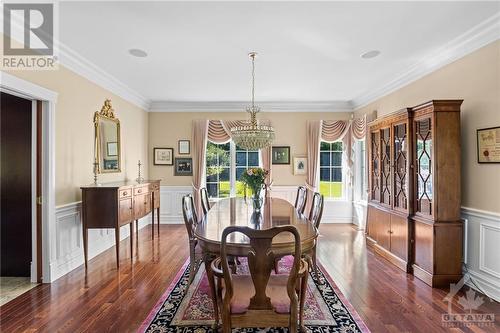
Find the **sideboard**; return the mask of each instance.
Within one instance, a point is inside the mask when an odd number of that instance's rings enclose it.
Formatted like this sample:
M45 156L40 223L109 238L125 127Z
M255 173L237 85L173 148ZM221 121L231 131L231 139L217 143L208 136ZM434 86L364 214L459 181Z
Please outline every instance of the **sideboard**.
M152 238L154 238L155 209L157 212L158 236L159 236L160 184L160 180L147 180L140 183L134 182L120 182L100 184L94 184L81 187L82 193L82 221L85 265L86 269L88 264L88 229L100 229L115 228L115 242L117 262L117 267L119 267L120 235L120 227L129 224L130 230L130 236L131 258L133 258L133 247L134 231L133 222L136 221L136 230L138 230L138 220L151 212L152 214Z

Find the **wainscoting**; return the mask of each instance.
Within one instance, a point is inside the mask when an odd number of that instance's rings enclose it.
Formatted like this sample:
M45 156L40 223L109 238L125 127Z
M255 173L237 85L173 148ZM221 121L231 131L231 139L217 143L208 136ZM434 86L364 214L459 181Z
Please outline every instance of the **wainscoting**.
M462 207L462 217L465 221L465 239L464 256L468 271L473 281L485 292L491 297L500 302L500 214ZM474 289L475 287L470 280L465 283Z
M50 260L50 272L51 282L66 274L79 266L84 264L82 228L81 221L81 201L56 207L55 240L55 244L52 244L52 257ZM93 230L89 230L89 246L88 253L90 259L115 245L115 237L113 229L97 229ZM139 229L151 223L151 214L139 220ZM120 235L121 241L129 236L129 228L125 226L120 229Z
M500 214L463 207L462 216L465 221L465 245L464 256L468 271L474 282L490 296L500 301ZM81 203L76 202L56 208L56 218L55 241L52 247L50 264L51 282L84 263L82 233L80 213ZM326 201L324 213L323 223L355 223L362 229L364 225L366 206L362 203L351 203L344 201ZM167 224L178 224L183 223L181 204L181 197L192 192L191 186L161 186L160 193L161 197L160 222ZM114 245L114 229L89 230L89 258L93 258ZM285 199L293 204L295 200L296 186L274 186L272 192L273 196ZM139 229L151 223L151 216L149 215L139 220ZM121 232L122 241L130 235L127 227L122 227ZM470 280L466 283L474 288Z
M192 186L161 186L160 192L161 200L160 217L161 223L174 224L183 222L181 203L182 196L192 193ZM322 223L352 223L352 203L345 201L325 201L325 204ZM274 197L281 198L288 201L294 205L295 201L297 186L273 186L271 194Z

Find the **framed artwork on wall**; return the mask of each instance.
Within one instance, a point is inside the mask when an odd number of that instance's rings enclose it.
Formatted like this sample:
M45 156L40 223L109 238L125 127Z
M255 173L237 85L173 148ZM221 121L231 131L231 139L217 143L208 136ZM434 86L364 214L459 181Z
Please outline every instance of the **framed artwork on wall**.
M301 156L299 157L294 157L293 160L294 171L294 175L306 175L307 173L307 157L303 157Z
M192 168L192 158L175 158L175 166L174 175L177 176L192 176L193 171Z
M500 163L500 126L495 127L487 128L477 130L477 153L478 163Z
M154 165L162 165L171 166L173 165L173 161L174 149L172 148L154 148Z
M107 156L118 156L118 143L116 142L107 142Z
M178 153L182 155L185 155L190 154L190 140L179 140L178 143Z
M290 163L290 146L273 146L272 149L272 164L280 165L289 165Z

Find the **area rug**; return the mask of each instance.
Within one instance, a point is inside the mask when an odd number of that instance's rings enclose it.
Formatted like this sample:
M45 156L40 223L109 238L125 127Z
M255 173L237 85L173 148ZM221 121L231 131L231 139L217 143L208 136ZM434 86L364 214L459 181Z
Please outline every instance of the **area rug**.
M189 275L189 263L187 260L171 284L154 307L139 329L139 332L158 333L174 332L179 333L212 333L214 320L213 304L210 295L208 281L203 264L199 269L192 284L188 287ZM308 281L304 311L304 322L308 332L369 332L367 327L351 305L345 298L321 264L319 263L318 277L311 271ZM288 328L276 327L251 328L233 329L233 332L241 333L288 332ZM293 258L285 257L279 262L279 273L286 272L291 266ZM238 267L238 273L248 273L248 268L244 259Z

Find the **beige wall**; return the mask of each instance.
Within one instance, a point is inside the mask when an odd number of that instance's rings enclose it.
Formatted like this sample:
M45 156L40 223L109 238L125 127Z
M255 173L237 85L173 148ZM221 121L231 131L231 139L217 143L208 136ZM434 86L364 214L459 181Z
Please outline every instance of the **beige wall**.
M174 156L178 156L177 141L181 139L191 139L191 124L194 119L246 119L247 115L243 111L235 113L224 112L218 113L209 113L153 112L149 116L149 130L150 174L151 178L162 179L162 185L191 185L193 178L184 176L174 176L174 166L153 166L153 147L159 147L174 148ZM306 121L317 119L331 120L350 119L351 113L318 113L296 112L277 112L273 113L262 113L258 115L258 119L269 119L274 127L276 134L275 145L291 145L291 163L293 163L293 156L306 156ZM293 164L288 165L273 165L273 177L275 185L302 185L305 181L305 176L293 176Z
M461 116L462 134L462 206L500 213L500 164L478 164L476 152L476 129L485 127L500 126L500 40L478 50L372 103L354 112L358 114L369 113L376 109L379 116L392 112L404 107L413 106L432 99L463 99Z
M79 187L93 182L92 166L94 155L94 137L93 114L100 109L105 99L110 97L117 116L120 120L121 124L122 173L100 175L99 179L103 182L130 179L135 179L137 175L137 163L139 159L145 164L144 170L147 175L147 151L148 113L141 109L69 70L61 66L58 71L10 71L9 73L22 79L29 81L58 93L58 100L56 106L56 205L61 205L81 200L81 192Z

